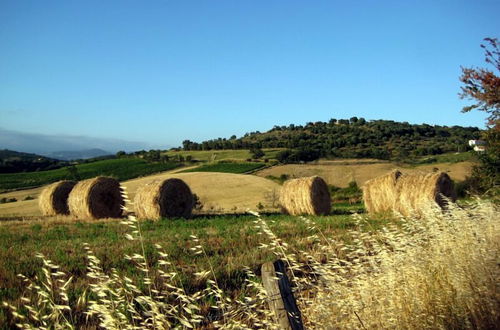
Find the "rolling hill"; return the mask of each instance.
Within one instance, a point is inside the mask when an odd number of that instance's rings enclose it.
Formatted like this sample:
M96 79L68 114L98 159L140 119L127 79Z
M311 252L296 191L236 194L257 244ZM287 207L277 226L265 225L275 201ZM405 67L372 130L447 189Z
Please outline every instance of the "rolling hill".
M36 154L30 153L19 152L7 149L0 150L0 173L11 173L22 172L39 171L56 169L68 164L65 162L61 162L60 160Z
M468 147L467 143L469 139L478 139L481 133L477 127L445 126L422 124L412 124L387 120L376 120L368 121L363 118L353 117L349 119L332 119L327 122L311 122L304 125L275 126L267 132L250 132L239 138L235 136L204 141L198 143L187 140L183 141L183 150L216 150L262 148L283 148L303 150L306 156L334 158L370 158L399 160L428 155L437 155L449 152L465 151ZM294 161L307 160L305 159L298 159Z

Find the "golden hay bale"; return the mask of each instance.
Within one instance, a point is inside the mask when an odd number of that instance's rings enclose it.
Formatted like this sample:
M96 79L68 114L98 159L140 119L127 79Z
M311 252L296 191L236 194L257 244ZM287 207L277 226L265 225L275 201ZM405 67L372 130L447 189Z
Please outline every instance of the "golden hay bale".
M64 180L53 183L44 188L39 197L38 205L41 211L42 215L50 216L57 215L69 215L68 198L71 191L77 182Z
M176 178L171 178L164 180L154 181L138 188L134 200L135 210L136 216L140 219L151 219L156 220L165 217L177 217L190 218L194 203L193 195L189 187L183 180Z
M399 178L403 175L399 170L393 170L393 171L365 182L362 188L363 192L363 198L366 210L370 213L374 213L392 211L395 202L397 198L396 186Z
M456 199L453 182L447 174L443 172L437 172L435 173L428 173L406 174L399 179L397 185L397 198L394 205L394 210L405 216L413 214L421 214L425 208L432 207L438 207L442 209L446 207L448 202L445 197L454 202Z
M103 218L119 218L122 214L122 208L124 205L120 183L115 179L107 177L98 177L78 182L69 195L68 202L70 213L78 218L92 218L96 219Z
M328 187L325 181L320 177L314 176L312 177L308 177L289 180L284 183L281 190L280 199L280 204L285 212L291 215L299 215L303 214L314 215L325 215L329 213L331 208L331 199Z

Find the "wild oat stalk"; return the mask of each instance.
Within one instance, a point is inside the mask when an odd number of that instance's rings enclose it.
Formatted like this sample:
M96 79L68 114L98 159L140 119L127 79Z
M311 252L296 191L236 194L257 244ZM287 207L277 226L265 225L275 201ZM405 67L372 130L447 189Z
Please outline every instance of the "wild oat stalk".
M448 213L426 211L421 219L407 218L400 219L400 226L392 225L376 232L352 231L352 244L346 247L345 256L340 259L342 268L335 271L333 266L323 284L317 287L314 303L305 311L310 323L317 327L352 328L394 328L417 329L453 328L457 329L490 328L497 324L499 317L498 281L499 277L498 258L500 237L499 214L493 205L479 201L473 209L465 210L452 206ZM360 226L364 220L360 218Z
M6 307L10 310L12 315L17 321L16 325L22 329L74 329L72 322L72 316L67 291L68 287L72 280L72 276L65 280L66 274L60 271L59 266L54 264L51 260L46 258L43 254L38 253L36 257L42 260L41 276L35 276L34 280L29 279L23 275L18 275L26 285L26 289L25 296L21 298L24 308L28 311L27 315L23 315L19 312L18 308L11 304L3 302L4 307Z
M97 299L88 299L88 315L97 317L100 321L100 326L107 328L167 329L179 325L185 328L193 328L203 320L202 316L198 314L199 310L198 301L201 297L200 292L188 296L178 279L178 274L161 245L155 244L158 255L158 265L155 269L156 278L153 273L146 258L143 236L139 222L134 215L130 215L121 223L128 226L132 231L125 235L126 239L140 242L142 254L125 255L125 259L133 263L143 276L143 282L147 287L147 292L143 293L132 279L120 275L113 269L110 276L106 275L100 266L100 262L94 255L91 250L87 248L87 255L89 260L88 275L95 282L90 286ZM130 203L124 190L124 200Z
M308 250L294 251L272 231L266 220L256 213L255 224L266 240L260 247L285 260L290 270L306 326L311 328L368 329L423 329L427 328L482 329L495 328L500 322L500 298L498 294L500 237L499 210L493 205L480 200L465 209L451 206L447 212L424 211L422 218L401 217L380 230L372 230L369 217L354 214L355 229L348 232L348 243L327 235L310 219L301 217L311 234L307 239L313 246ZM222 290L213 266L199 238L192 235L193 253L207 259L210 270L200 270L194 275L207 280L207 288L189 295L179 279L179 273L160 244L155 245L158 261L154 268L147 259L140 224L132 215L123 222L132 230L125 237L140 243L140 252L124 258L135 265L141 276L137 281L120 274L114 269L105 272L100 261L88 245L84 245L87 255L87 275L91 282L75 306L70 306L67 291L72 281L53 262L41 255L37 255L43 262L41 275L32 280L20 275L27 285L22 308L4 302L19 327L25 329L71 329L75 326L71 310L84 309L89 318L98 322L102 329L152 329L214 327L229 329L276 328L273 317L267 305L267 295L258 278L248 269L244 288L245 296L238 300ZM219 311L218 319L211 323L205 321L200 305L211 300L215 301L213 308ZM147 286L140 290L139 280Z

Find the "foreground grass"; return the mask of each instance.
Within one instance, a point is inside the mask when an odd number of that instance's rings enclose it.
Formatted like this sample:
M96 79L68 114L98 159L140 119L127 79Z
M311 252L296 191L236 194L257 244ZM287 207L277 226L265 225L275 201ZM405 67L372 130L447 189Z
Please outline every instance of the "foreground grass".
M328 327L351 329L357 328L372 329L495 329L500 323L500 297L497 292L500 275L498 264L500 248L500 220L498 208L488 202L476 201L466 208L454 207L448 212L444 213L426 209L421 219L403 218L397 227L392 225L375 233L353 233L354 243L343 258L335 257L329 262L330 267L319 267L323 272L324 284L317 287L317 293L305 309L309 322L319 328ZM338 272L338 265L342 265L342 273ZM365 222L360 217L360 227Z
M249 162L243 163L228 163L220 162L222 163L208 164L204 165L194 168L182 171L183 172L217 172L228 173L241 174L265 167L265 163L253 163Z
M373 329L496 329L500 321L500 299L498 295L500 232L498 208L489 203L477 201L465 208L453 207L447 212L426 209L422 218L394 218L390 221L361 215L316 217L256 216L199 218L188 221L180 220L139 223L130 217L121 228L115 223L69 223L5 225L9 230L0 232L0 241L11 240L2 249L1 261L14 259L7 270L26 260L25 273L30 276L11 290L32 292L20 298L18 293L3 291L9 312L1 315L5 328L13 325L11 316L29 327L43 324L47 327L74 326L117 328L135 327L160 329L173 327L274 328L272 315L267 308L266 293L254 275L262 262L279 258L285 260L306 328ZM76 265L86 258L86 278L77 267L68 272L68 260L76 257ZM92 242L84 246L86 253L60 242L80 241L82 236ZM35 261L24 255L35 250L48 252ZM34 239L44 240L46 244L35 243ZM122 234L132 240L123 242ZM29 322L22 314L30 316Z
M101 175L114 177L121 181L173 169L179 166L179 163L170 162L168 163L150 163L142 159L130 158L116 159L98 161L90 163L76 165L77 172L80 179L86 179ZM0 190L22 188L39 186L61 180L74 180L74 176L68 171L68 167L59 169L46 171L5 174L0 174Z
M140 253L140 245L135 241L129 241L124 238L129 228L115 220L103 222L74 222L69 219L47 223L41 221L5 223L0 226L0 301L9 301L21 306L20 298L25 287L17 274L24 274L29 277L40 276L41 261L33 256L37 253L41 253L61 267L62 271L75 277L70 287L69 300L74 303L89 284L89 280L86 276L86 253L83 247L86 242L101 261L105 273L114 269L140 283L142 276L133 263L123 258L127 254ZM181 277L183 285L189 292L195 292L207 284L203 281L197 280L193 274L213 265L215 273L222 289L234 296L239 295L245 279L244 267L249 267L258 274L261 263L275 259L274 253L258 248L266 239L259 235L254 223L255 216L225 216L201 217L189 220L180 219L155 222L147 221L141 223L141 227L146 255L152 268L157 267L154 244L160 243L169 255ZM268 215L266 219L279 236L291 243L293 248L308 249L312 242L308 238L309 234L308 225L299 218L281 215ZM312 217L325 234L342 237L346 230L354 226L353 217L346 215ZM196 245L190 235L199 236L200 243L206 250L207 258L194 255L189 249ZM9 325L5 310L0 311L0 324ZM372 221L373 228L378 228L387 221L381 219Z

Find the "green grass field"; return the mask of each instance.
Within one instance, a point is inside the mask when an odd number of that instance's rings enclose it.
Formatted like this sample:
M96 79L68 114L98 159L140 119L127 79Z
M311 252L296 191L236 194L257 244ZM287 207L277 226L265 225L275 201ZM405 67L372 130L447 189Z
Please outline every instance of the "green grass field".
M470 152L453 153L449 153L438 155L421 157L414 161L409 161L409 163L417 165L422 164L427 164L452 163L456 163L468 161L477 161L477 157L474 151L468 151Z
M91 163L76 165L77 172L80 179L86 179L101 175L114 177L120 181L173 169L179 166L179 163L170 162L168 163L149 163L144 160L135 158L125 158L123 159L115 159L98 161ZM46 171L6 174L0 174L0 190L34 187L43 185L60 180L76 178L69 173L68 168L61 168L59 169Z
M191 156L194 160L203 161L210 161L233 160L243 160L250 159L251 155L249 150L244 149L242 150L217 150L195 151L171 151L164 153L170 157L175 157L179 155L184 156L182 157ZM277 149L263 149L265 156L262 158L275 159L278 152L283 149L275 148Z
M86 242L102 262L103 269L108 273L113 267L119 272L137 281L142 276L132 262L124 259L125 254L141 253L140 242L126 240L124 235L132 230L118 221L104 222L79 222L69 221L57 223L49 223L42 221L32 221L31 223L13 222L0 224L0 301L6 300L20 305L20 297L24 289L22 282L16 275L20 273L32 278L40 273L41 261L34 257L35 253L42 253L61 267L62 271L75 277L70 287L69 296L70 301L75 302L89 281L86 277L86 255L82 244ZM199 217L189 220L179 219L141 222L145 251L152 268L156 267L158 261L154 246L155 242L161 244L169 255L170 260L181 275L182 284L188 291L192 292L204 287L205 283L196 279L192 273L209 269L209 263L213 266L220 286L237 296L245 277L243 269L246 265L258 273L260 265L275 258L271 252L259 248L260 243L268 243L265 236L259 235L254 223L255 217L250 215L234 216ZM312 243L309 238L311 231L301 218L282 215L270 215L263 217L275 233L293 248L306 250ZM346 230L355 227L355 221L350 215L334 215L321 217L309 217L324 234L341 239L347 239ZM208 256L194 255L189 249L195 245L190 235L197 235ZM4 310L0 308L0 323L7 329L9 324ZM371 222L374 231L388 220L378 219Z
M208 164L204 165L194 168L188 169L181 172L217 172L230 173L241 174L245 173L264 167L266 163L252 163L248 162L244 163L230 163L220 162L222 163Z

